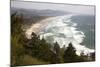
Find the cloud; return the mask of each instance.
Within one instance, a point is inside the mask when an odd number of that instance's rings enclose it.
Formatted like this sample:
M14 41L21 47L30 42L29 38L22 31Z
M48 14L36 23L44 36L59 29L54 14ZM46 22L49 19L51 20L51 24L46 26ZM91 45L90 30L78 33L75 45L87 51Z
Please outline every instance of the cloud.
M43 10L47 9L54 10L58 10L68 12L77 13L81 14L94 15L95 13L95 6L91 5L93 6L82 5L78 5L64 4L59 4L45 3L32 2L18 1L11 1L11 7L23 8L28 9L34 9Z

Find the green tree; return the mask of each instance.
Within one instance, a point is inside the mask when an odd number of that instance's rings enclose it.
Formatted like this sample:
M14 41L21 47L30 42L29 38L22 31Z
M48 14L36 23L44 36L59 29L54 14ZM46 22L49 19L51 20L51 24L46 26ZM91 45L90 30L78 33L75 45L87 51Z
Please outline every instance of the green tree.
M52 63L57 63L55 61L56 55L53 51L52 52L50 48L50 44L48 44L44 38L40 40L39 37L40 36L38 36L33 32L31 36L33 37L27 42L28 43L24 46L25 48L26 50L27 48L26 53L32 55L30 56L35 57L44 61L46 61Z
M24 54L24 50L25 50L23 46L25 43L26 38L24 32L21 27L22 25L23 20L24 21L22 16L17 16L17 13L15 13L11 15L11 65L20 65L22 61L22 59L21 59Z
M76 55L77 57L76 52L76 51L74 47L73 48L72 43L69 43L69 45L65 51L64 52L64 57L63 55L64 59L64 62L69 63L77 61L76 60Z
M62 56L59 54L61 54L61 50L59 45L56 41L54 44L54 48L53 46L54 50L55 55L56 54L55 62L57 63L61 63L62 61Z
M60 53L60 47L58 43L56 43L58 42L54 43L54 50L57 55L61 54Z

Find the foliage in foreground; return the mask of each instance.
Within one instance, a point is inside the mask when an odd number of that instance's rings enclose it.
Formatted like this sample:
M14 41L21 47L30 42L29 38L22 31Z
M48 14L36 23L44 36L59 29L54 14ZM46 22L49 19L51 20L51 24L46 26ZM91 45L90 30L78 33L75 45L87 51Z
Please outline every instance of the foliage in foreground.
M11 17L11 65L15 66L22 65L29 65L44 64L51 64L62 63L66 63L79 62L94 61L95 59L95 54L92 54L91 58L88 58L88 56L86 56L83 54L81 54L81 56L76 55L76 51L74 47L73 48L72 43L69 43L69 46L67 47L60 48L59 44L57 42L53 44L47 43L45 39L43 38L44 39L40 39L38 35L36 35L33 31L32 36L32 38L31 39L27 39L25 36L25 34L23 30L22 29L22 24L23 26L22 22L24 22L24 20L23 16L17 16L16 12L15 15L14 13Z

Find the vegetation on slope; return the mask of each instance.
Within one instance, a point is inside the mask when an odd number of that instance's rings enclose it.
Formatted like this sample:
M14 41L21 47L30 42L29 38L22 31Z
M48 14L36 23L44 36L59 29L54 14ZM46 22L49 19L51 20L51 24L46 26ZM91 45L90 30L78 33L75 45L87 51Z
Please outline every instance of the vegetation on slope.
M64 63L80 62L90 61L94 61L95 59L95 54L92 54L91 58L88 58L88 56L86 56L83 54L81 54L81 56L76 55L76 51L74 47L73 48L72 43L69 43L69 46L67 47L60 48L59 44L57 42L52 45L49 42L48 44L44 38L42 39L40 39L38 35L37 36L34 32L30 35L32 35L32 38L31 39L27 39L25 35L25 33L22 29L23 24L24 20L24 19L22 15L16 15L16 13L15 13L11 15L11 65L13 66L26 65L30 65L45 64L49 64Z

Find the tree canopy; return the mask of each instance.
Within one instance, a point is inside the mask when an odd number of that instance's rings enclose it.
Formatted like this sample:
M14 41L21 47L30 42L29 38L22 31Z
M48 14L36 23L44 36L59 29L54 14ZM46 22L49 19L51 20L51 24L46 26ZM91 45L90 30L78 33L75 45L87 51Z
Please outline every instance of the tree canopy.
M91 61L87 59L89 57L85 56L82 56L84 55L78 56L76 53L76 49L74 48L72 42L71 44L70 42L68 47L63 46L65 47L61 48L60 49L60 44L59 44L56 42L52 44L48 43L44 38L40 39L38 34L37 36L36 33L32 32L31 37L31 39L27 39L25 35L25 33L22 28L22 27L24 20L23 16L17 15L17 13L15 13L11 15L11 65L15 66L22 65L37 64L48 64L63 63L79 62L87 61ZM96 59L93 58L95 58L95 54L93 53L91 54L92 58L92 61ZM50 46L54 45L53 46L53 47Z

